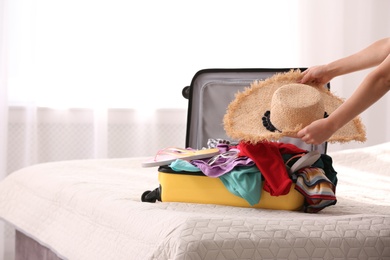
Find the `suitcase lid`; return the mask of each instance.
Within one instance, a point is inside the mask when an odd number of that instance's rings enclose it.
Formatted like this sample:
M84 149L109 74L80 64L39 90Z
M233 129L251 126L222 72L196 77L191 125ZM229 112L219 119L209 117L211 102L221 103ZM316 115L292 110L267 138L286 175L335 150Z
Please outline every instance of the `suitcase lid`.
M191 85L184 88L182 93L184 97L188 99L187 123L186 136L186 147L190 147L196 149L201 149L204 147L208 147L207 143L209 139L222 139L237 143L237 140L233 140L226 135L223 125L223 118L226 112L227 107L235 97L236 93L243 90L256 80L263 80L277 73L287 72L293 68L241 68L233 69L206 69L198 71L194 76L191 82ZM300 139L288 137L284 137L279 141L294 144L303 149L310 151L317 150L324 154L326 153L327 143L319 145L309 145L305 143ZM303 71L306 68L298 68Z

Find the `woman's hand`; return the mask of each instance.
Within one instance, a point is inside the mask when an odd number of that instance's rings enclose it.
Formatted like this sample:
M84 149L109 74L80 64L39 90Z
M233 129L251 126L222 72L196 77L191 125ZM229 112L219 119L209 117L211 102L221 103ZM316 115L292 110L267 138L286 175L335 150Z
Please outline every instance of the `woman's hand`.
M328 122L327 118L323 118L315 121L301 130L297 133L297 137L303 139L301 140L308 144L318 145L323 143L329 139L333 134L336 131L332 129L332 125Z
M317 66L313 66L302 72L302 76L303 76L299 83L306 84L304 83L319 85L324 85L328 83L333 78L328 71L326 65L321 65Z

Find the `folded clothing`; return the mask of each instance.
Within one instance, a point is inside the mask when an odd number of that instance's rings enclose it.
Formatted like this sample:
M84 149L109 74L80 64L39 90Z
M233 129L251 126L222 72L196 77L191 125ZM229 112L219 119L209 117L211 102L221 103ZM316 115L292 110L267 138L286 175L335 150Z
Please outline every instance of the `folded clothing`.
M296 181L295 189L301 193L305 197L304 212L315 213L319 211L328 206L336 204L335 188L336 186L327 178L323 169L315 167L308 167L304 168L293 174Z

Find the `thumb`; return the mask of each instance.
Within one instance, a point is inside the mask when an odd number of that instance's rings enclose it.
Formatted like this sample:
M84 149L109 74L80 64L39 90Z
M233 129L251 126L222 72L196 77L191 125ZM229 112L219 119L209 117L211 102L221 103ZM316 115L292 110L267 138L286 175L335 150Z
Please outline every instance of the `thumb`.
M306 130L306 128L301 129L297 134L297 137L299 138L303 138L301 137L305 136Z
M304 83L308 82L308 80L310 76L309 74L304 74L302 78L300 79L299 83L305 84Z

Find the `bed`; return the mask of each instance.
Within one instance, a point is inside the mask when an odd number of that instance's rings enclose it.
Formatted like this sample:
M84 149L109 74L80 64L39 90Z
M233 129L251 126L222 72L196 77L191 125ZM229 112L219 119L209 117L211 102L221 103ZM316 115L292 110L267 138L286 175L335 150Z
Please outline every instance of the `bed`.
M81 259L85 260L112 259L261 259L390 259L390 142L369 147L330 153L333 159L333 166L338 173L337 204L314 214L293 211L271 210L199 204L164 202L149 203L139 200L143 192L158 186L157 168L141 168L141 158L103 159L53 162L35 165L16 171L0 182L0 218L16 228L16 259Z

